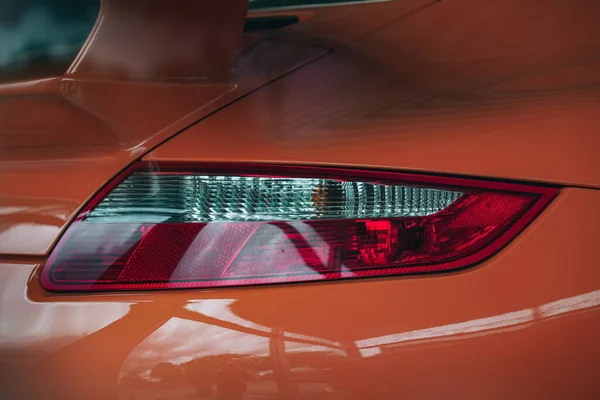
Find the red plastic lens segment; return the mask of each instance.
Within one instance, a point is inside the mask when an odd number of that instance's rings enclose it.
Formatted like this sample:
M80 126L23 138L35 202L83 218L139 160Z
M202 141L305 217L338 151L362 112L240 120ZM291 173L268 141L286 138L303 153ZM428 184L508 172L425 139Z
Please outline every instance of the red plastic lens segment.
M494 254L528 224L557 194L557 189L525 185L374 171L361 171L333 168L251 165L186 165L165 163L158 166L139 163L121 175L98 195L81 213L59 242L42 271L42 286L53 291L138 290L232 286L399 275L457 269L473 265Z

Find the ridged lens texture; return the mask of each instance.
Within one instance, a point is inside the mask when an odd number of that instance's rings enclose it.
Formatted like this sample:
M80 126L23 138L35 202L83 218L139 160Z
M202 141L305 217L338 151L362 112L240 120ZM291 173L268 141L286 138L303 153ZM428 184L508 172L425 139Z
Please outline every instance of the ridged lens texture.
M501 184L511 190L502 191L471 188L440 183L438 187L402 182L396 184L380 183L370 174L360 179L319 177L320 168L312 168L316 178L216 175L193 173L135 172L116 185L84 211L62 239L43 270L42 283L48 290L142 290L166 288L230 286L392 275L453 269L473 264L494 253L520 230L554 195L555 191L534 189L532 193L524 192L522 186Z
M143 222L199 222L222 221L262 221L372 218L432 215L447 207L461 196L462 192L394 185L388 185L356 181L343 181L331 179L292 178L204 175L158 174L140 172L133 174L111 192L88 216L90 222L128 221Z

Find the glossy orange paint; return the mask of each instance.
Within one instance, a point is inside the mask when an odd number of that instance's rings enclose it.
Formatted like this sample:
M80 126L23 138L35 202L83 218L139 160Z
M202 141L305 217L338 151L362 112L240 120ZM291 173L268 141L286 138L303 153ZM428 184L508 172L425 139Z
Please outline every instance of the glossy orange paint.
M316 35L314 42L336 49L331 54L258 92L233 104L228 110L194 126L144 158L150 160L264 161L269 162L348 165L450 173L596 187L600 187L600 168L596 165L600 147L600 120L597 116L600 85L600 46L599 3L591 1L564 2L558 0L543 2L544 18L536 18L538 3L511 1L485 3L465 0L434 3L422 2L420 7L408 11L407 2L376 3L369 6L340 7L315 15L289 32L275 33L288 39ZM498 33L510 26L510 33Z
M246 50L238 54L236 72L231 78L201 84L110 81L66 77L0 86L5 106L44 111L46 120L6 112L0 120L0 201L1 213L0 253L13 254L0 256L0 392L8 399L149 399L215 398L217 389L229 391L230 398L286 398L353 399L378 398L599 398L600 273L595 249L600 232L600 170L597 166L600 78L598 61L600 4L593 0L498 1L452 0L437 2L416 0L302 10L304 17L300 25L246 39ZM64 295L43 291L38 276L54 241L86 199L125 166L142 157L147 160L244 161L365 166L543 182L566 186L552 204L503 251L472 269L453 273L409 277L230 289ZM199 118L200 122L148 153ZM15 227L29 227L25 234L15 235Z

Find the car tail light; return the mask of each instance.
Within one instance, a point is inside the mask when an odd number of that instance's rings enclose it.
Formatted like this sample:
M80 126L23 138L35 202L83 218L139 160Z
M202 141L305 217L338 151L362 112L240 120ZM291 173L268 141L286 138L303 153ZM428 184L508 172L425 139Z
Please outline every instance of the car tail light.
M58 243L42 272L42 284L47 290L64 291L100 290L137 290L229 286L397 275L458 269L477 263L496 252L529 223L556 194L556 189L515 184L409 174L336 168L213 164L187 165L172 163L155 164L139 163L121 175L89 203Z

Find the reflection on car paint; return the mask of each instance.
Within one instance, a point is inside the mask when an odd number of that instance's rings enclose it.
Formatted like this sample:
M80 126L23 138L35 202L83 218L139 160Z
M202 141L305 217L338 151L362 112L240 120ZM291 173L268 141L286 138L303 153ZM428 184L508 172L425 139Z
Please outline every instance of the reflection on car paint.
M359 347L363 356L369 356L381 353L379 346L400 344L399 343L439 338L448 339L460 339L468 337L468 335L482 332L486 334L501 332L502 328L516 327L521 328L526 324L534 321L552 317L573 311L596 307L600 304L600 289L592 292L555 301L537 307L469 321L406 332L361 340L355 343Z
M282 325L254 321L254 316L239 313L238 303L246 302L243 290L234 296L220 298L219 291L207 292L200 298L191 297L196 291L170 292L169 296L145 298L141 294L115 298L103 295L71 301L66 297L49 302L33 295L23 296L21 289L34 270L34 266L23 264L2 264L0 270L2 324L0 328L1 359L13 366L2 379L2 386L11 388L8 383L29 394L53 393L62 398L76 398L92 389L101 399L117 395L126 400L148 398L179 399L184 395L199 398L228 397L266 399L276 397L290 398L313 395L322 398L348 398L353 393L362 393L372 380L389 382L391 388L407 387L406 380L388 381L390 372L385 366L391 362L406 374L408 366L421 358L427 360L432 351L444 360L469 349L483 338L501 337L504 343L517 332L524 332L520 337L524 339L537 329L554 321L567 326L599 316L600 290L554 300L521 310L508 310L499 314L405 331L390 331L397 323L387 324L387 334L349 340L355 334L344 330L322 337L291 330ZM334 313L324 323L331 328L343 320ZM26 376L33 371L37 376L36 385L26 385ZM277 292L268 292L277 302ZM412 369L419 374L418 362Z
M432 340L453 340L466 339L479 335L499 334L514 329L523 329L534 323L579 310L596 311L600 301L600 289L591 292L558 300L536 307L468 321L365 339L343 344L328 340L287 332L279 328L269 328L241 318L233 313L229 307L235 299L219 299L189 302L184 308L206 318L215 318L212 322L181 312L167 322L141 343L129 354L120 372L120 382L123 389L129 391L145 382L158 390L173 389L173 395L186 393L210 395L218 395L223 388L219 381L219 371L231 378L235 376L229 368L238 368L244 371L244 392L257 396L304 394L326 393L331 389L326 382L327 372L336 364L352 358L353 354L358 354L362 358L381 356L391 356L397 346L416 346ZM310 353L312 358L308 364L304 355Z

